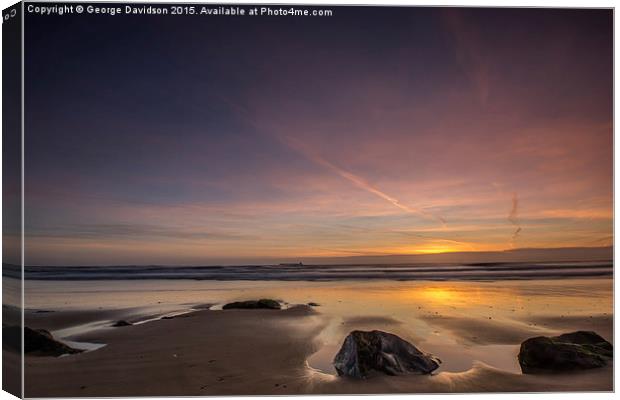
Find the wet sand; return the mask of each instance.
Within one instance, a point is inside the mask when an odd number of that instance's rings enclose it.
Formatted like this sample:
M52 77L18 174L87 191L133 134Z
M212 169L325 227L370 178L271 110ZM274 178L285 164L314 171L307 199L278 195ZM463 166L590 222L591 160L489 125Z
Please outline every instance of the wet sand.
M315 340L325 325L325 319L310 307L301 306L282 311L254 310L199 311L170 319L165 319L146 324L112 329L83 335L80 340L107 343L105 347L95 351L58 358L26 357L26 397L38 397L218 395L352 393L503 392L526 391L612 391L612 367L578 373L533 376L506 372L478 362L465 372L441 372L432 376L377 377L362 381L340 378L312 370L305 361L319 345ZM592 327L601 330L606 326L598 324Z
M303 394L478 392L613 391L613 366L582 372L546 375L521 375L516 358L519 343L528 337L582 330L594 330L612 342L611 280L593 280L561 282L498 282L476 283L432 282L367 284L361 283L290 285L246 286L214 291L193 289L177 298L179 291L157 293L161 300L149 307L139 306L111 309L81 309L75 304L62 305L50 298L45 308L29 307L26 317L27 326L62 332L72 341L107 344L97 350L59 358L26 356L26 397L85 396ZM331 361L347 333L355 329L379 329L397 334L443 360L441 368L432 376L379 376L361 381L336 377L331 368ZM203 304L271 296L290 301L290 308L282 310L210 310ZM194 311L168 319L150 320L153 314L165 315L179 306L190 307L187 297L204 300L191 306ZM126 327L110 328L111 323L120 319L151 322ZM321 303L319 307L299 305L310 301ZM95 296L91 291L80 296Z
M256 311L250 310L202 311L140 325L117 328L85 335L80 340L105 342L107 346L95 351L60 358L26 357L26 396L38 397L51 396L131 396L151 395L155 396L225 394L281 394L304 393L311 375L305 365L305 358L313 351L313 339L322 327L309 307L300 307L281 311Z

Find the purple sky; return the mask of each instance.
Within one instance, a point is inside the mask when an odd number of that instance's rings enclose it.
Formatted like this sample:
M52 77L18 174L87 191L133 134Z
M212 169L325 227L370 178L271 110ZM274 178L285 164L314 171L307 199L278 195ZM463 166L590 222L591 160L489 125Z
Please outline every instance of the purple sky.
M607 246L612 240L612 10L363 8L339 7L331 18L218 18L106 16L26 17L26 264L166 264L258 262L272 258L323 257L498 250L539 247Z

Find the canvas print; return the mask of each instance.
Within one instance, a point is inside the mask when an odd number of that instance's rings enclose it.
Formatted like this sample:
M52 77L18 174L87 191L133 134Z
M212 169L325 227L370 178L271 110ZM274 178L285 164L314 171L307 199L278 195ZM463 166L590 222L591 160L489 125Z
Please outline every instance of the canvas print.
M613 9L142 3L21 2L3 11L3 387L18 397L84 397L613 391Z

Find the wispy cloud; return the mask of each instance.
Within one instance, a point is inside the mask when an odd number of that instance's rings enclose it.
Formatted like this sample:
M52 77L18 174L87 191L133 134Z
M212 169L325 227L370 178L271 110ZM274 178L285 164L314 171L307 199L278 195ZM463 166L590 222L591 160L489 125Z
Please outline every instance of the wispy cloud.
M454 46L457 59L474 85L479 100L482 105L486 105L488 100L490 90L489 67L482 50L483 47L480 40L480 34L474 25L469 23L462 14L462 11L454 9L445 9L443 12L443 19L449 33L454 42Z
M27 236L33 238L61 238L104 239L141 239L145 237L188 240L192 239L199 240L241 240L258 239L254 236L218 231L208 231L196 229L189 229L182 227L174 227L143 224L80 224L78 225L72 225L56 226L51 229L42 229L32 230L27 233Z

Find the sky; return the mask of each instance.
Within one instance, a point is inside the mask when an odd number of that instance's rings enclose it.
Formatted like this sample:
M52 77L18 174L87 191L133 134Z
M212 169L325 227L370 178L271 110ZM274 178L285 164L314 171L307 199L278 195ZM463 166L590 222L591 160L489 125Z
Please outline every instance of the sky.
M35 16L26 15L25 176L26 264L195 264L260 262L277 259L419 254L540 248L609 246L613 243L612 166L612 14L611 10L491 9L339 7L332 17Z

